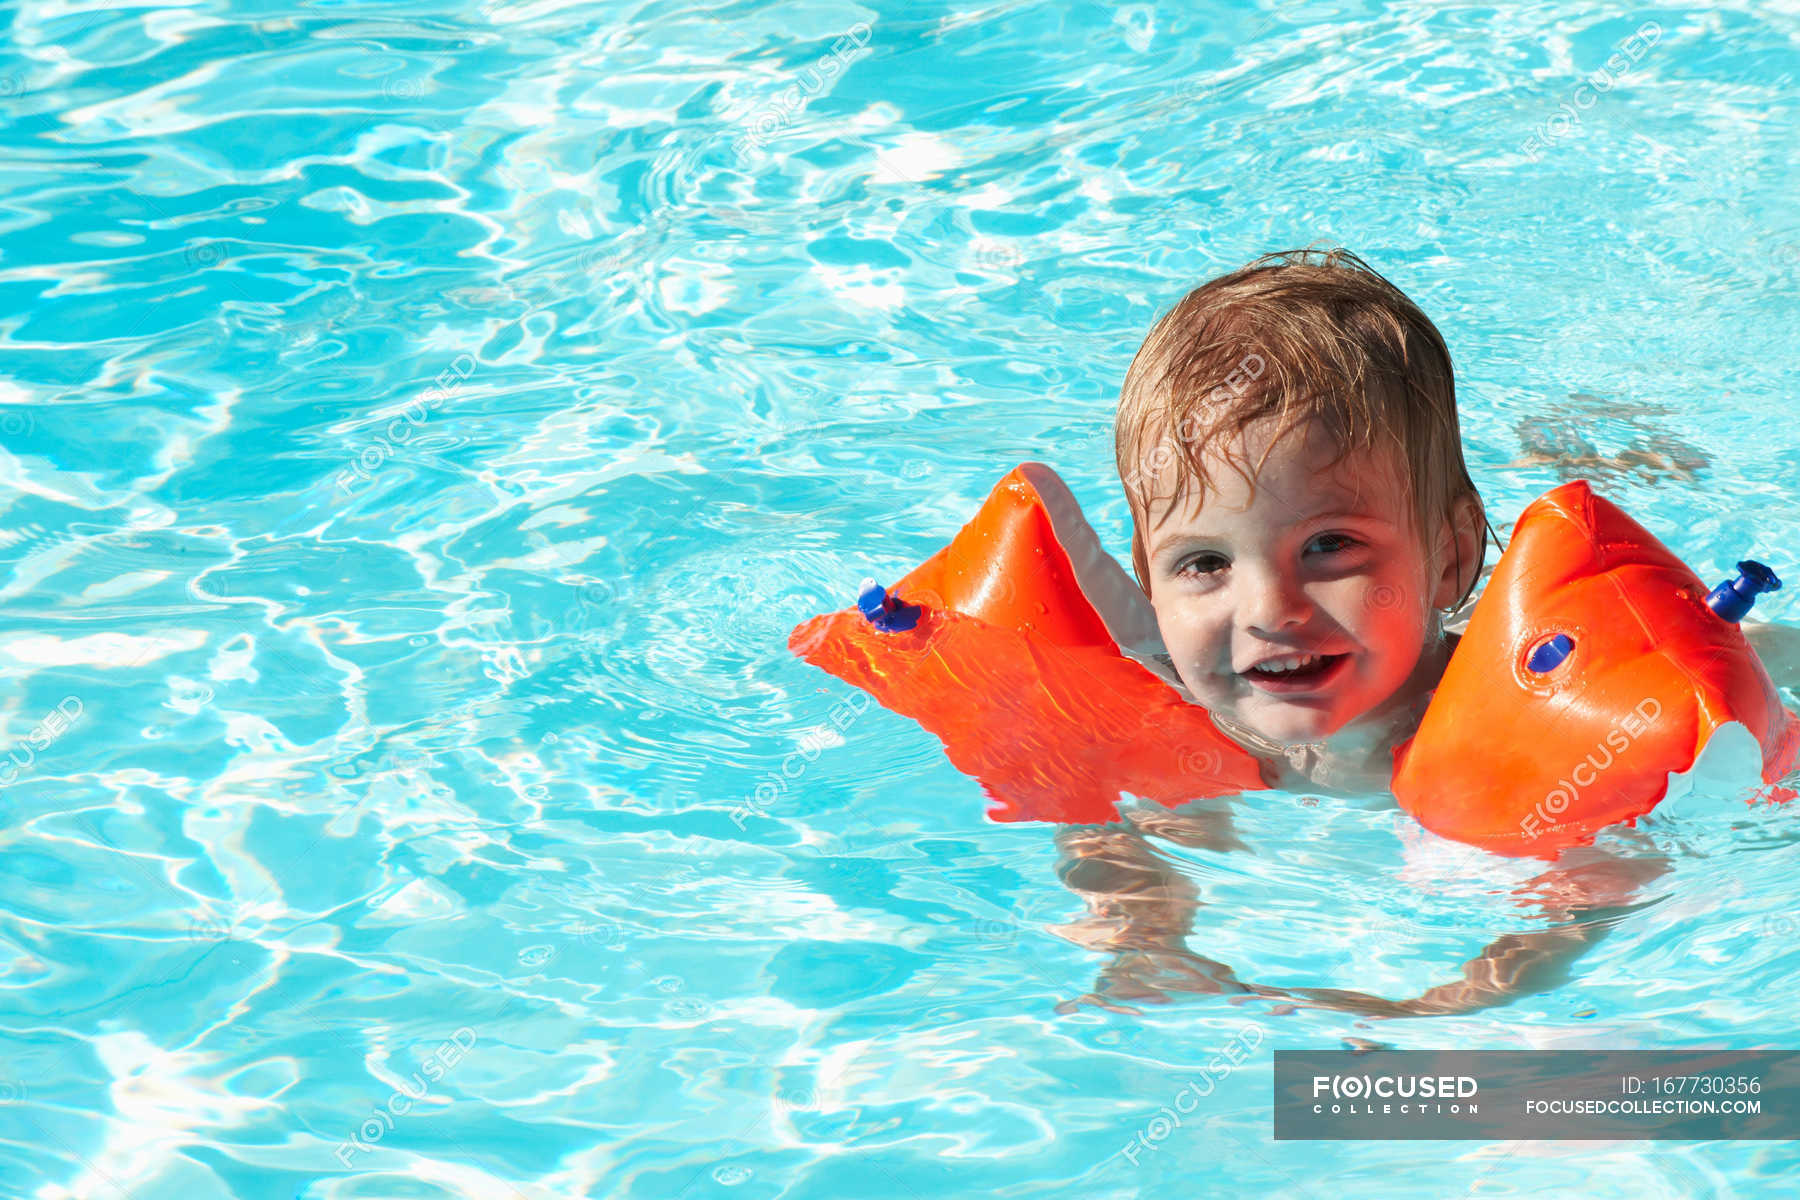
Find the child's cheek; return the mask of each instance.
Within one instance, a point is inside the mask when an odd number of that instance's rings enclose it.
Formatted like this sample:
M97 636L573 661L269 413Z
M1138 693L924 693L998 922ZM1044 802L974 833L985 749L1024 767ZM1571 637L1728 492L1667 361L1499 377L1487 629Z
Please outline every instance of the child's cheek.
M1425 630L1425 609L1418 581L1401 574L1365 582L1360 595L1355 598L1359 640L1382 658L1394 660L1394 669L1409 668L1423 647Z
M1217 690L1220 681L1210 670L1221 654L1221 639L1216 621L1211 621L1198 605L1165 603L1156 608L1159 629L1166 649L1173 659L1177 672L1197 698L1204 692L1210 693ZM1224 631L1223 645L1228 649L1229 626Z

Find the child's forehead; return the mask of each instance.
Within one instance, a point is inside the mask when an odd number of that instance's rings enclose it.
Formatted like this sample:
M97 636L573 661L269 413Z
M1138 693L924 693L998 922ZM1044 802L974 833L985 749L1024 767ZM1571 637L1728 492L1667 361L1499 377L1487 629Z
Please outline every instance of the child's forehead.
M1385 511L1400 499L1405 477L1397 453L1384 448L1342 443L1318 427L1296 429L1283 434L1253 427L1235 437L1207 439L1195 454L1151 455L1150 466L1162 468L1146 473L1155 477L1151 506L1173 515L1193 515L1219 507L1244 508L1264 493L1304 516L1316 511Z
M1268 472L1252 473L1252 483L1246 483L1234 474L1222 479L1215 475L1210 487L1193 480L1177 501L1169 495L1151 509L1157 517L1179 525L1206 524L1210 519L1261 511L1263 520L1303 521L1326 517L1366 516L1388 518L1396 511L1393 487L1377 485L1370 475L1331 470L1294 477L1271 477Z

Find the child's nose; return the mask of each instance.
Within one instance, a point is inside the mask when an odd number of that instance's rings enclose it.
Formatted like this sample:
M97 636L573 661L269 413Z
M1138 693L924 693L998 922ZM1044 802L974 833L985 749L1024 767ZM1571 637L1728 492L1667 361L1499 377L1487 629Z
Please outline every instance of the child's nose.
M1312 601L1296 577L1282 571L1268 571L1250 580L1249 594L1240 605L1239 616L1243 625L1253 632L1266 633L1303 626L1312 615Z

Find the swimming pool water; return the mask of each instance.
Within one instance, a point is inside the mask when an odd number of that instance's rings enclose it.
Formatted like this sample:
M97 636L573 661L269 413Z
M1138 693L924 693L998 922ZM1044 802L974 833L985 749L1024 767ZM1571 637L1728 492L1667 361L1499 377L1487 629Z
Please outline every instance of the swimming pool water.
M1651 835L1669 863L1555 988L1467 1016L1391 1021L1196 995L1130 1015L1055 1006L1090 989L1106 957L1057 934L1081 915L1045 826L990 824L980 792L915 725L872 706L841 727L830 715L854 693L787 654L788 629L931 553L1017 460L1052 462L1121 556L1128 517L1111 465L1110 408L1137 341L1185 288L1263 252L1320 240L1359 251L1427 309L1452 346L1472 467L1498 526L1567 473L1553 453L1590 454L1585 473L1711 579L1749 552L1791 567L1800 532L1792 296L1800 271L1792 140L1800 15L1764 4L1624 10L1306 1L1277 6L589 5L501 0L479 6L208 3L154 8L38 2L7 7L1 53L0 658L10 781L0 785L0 1194L43 1198L1144 1196L1775 1196L1800 1159L1783 1143L1273 1143L1268 1114L1271 1052L1369 1040L1409 1048L1780 1046L1792 1039L1797 825L1782 813L1671 814ZM1496 936L1544 925L1515 895L1517 867L1424 837L1382 802L1267 794L1240 814L1240 852L1165 848L1205 899L1189 946L1259 983L1405 996L1446 981ZM1177 1128L1159 1117L1225 1048L1254 1047ZM1792 588L1758 610L1794 622Z

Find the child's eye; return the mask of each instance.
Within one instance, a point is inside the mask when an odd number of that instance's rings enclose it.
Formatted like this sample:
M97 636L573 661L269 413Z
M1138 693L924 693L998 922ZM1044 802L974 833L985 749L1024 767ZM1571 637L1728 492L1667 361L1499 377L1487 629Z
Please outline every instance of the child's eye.
M1313 540L1313 545L1318 546L1323 543L1321 548L1324 553L1338 553L1353 548L1359 544L1356 539L1342 533L1329 533L1320 535Z
M1181 565L1176 575L1205 575L1214 573L1229 565L1223 557L1214 553L1204 553L1189 559Z

